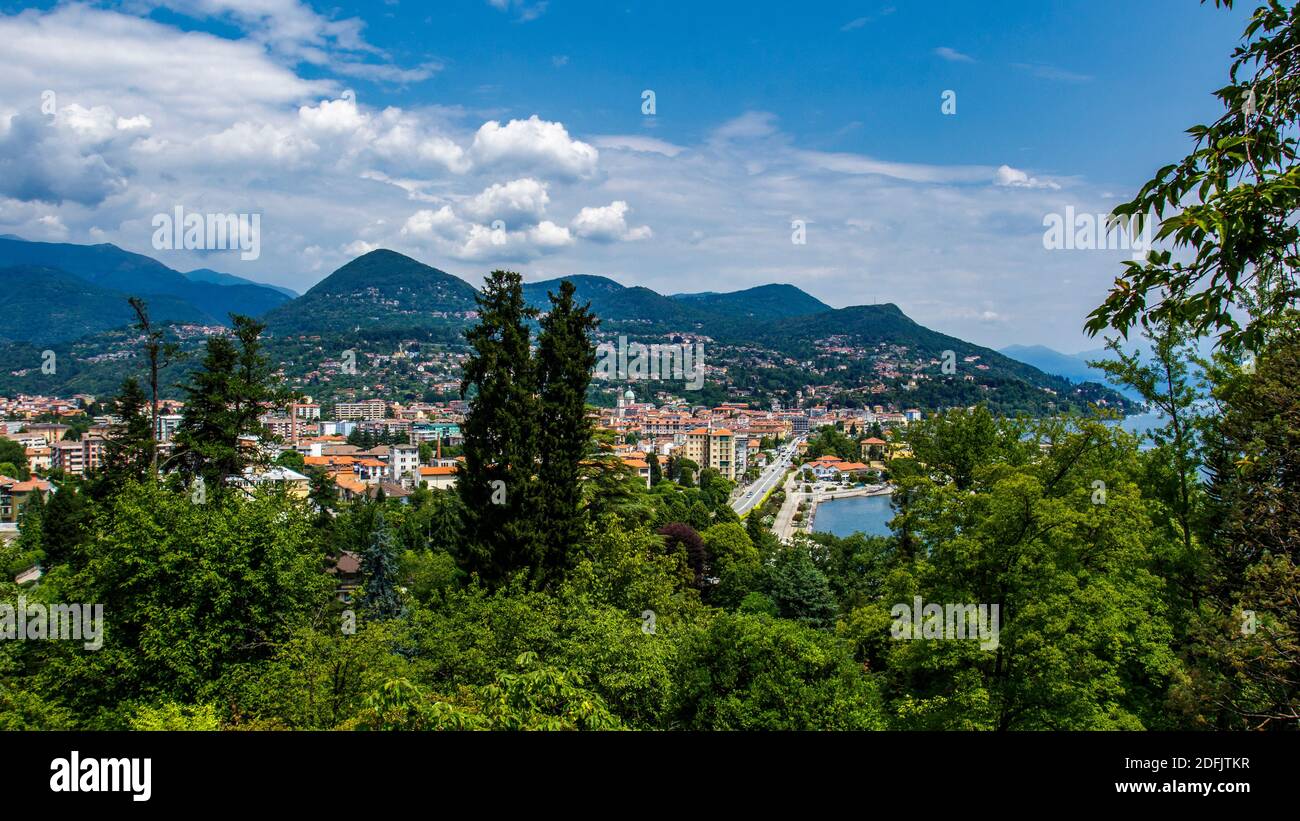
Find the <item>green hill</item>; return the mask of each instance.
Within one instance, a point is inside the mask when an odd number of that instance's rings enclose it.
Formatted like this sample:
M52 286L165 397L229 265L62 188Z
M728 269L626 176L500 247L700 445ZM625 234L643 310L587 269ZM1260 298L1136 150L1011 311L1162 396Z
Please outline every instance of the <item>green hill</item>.
M128 303L128 294L99 286L59 269L45 266L21 265L0 269L0 314L4 319L0 326L0 338L28 343L50 343L76 339L86 335L125 326L135 321L135 313ZM183 300L164 296L149 296L150 317L157 321L193 322L205 324L218 324L216 319Z
M271 331L278 334L326 334L353 333L386 335L406 331L416 332L441 331L462 327L475 307L475 289L462 279L393 251L381 249L366 254L344 265L299 297L266 314L265 319Z
M59 243L30 242L19 239L0 238L0 267L37 266L58 269L104 289L145 298L151 305L164 303L161 298L168 297L189 303L194 311L228 325L228 313L236 313L258 316L287 301L288 297L277 290L250 282L227 284L193 280L150 257L126 251L112 244L82 245Z
M834 309L794 286L786 284L769 284L730 293L709 292L690 294L677 294L670 297L691 307L711 314L756 319L767 319L816 314Z

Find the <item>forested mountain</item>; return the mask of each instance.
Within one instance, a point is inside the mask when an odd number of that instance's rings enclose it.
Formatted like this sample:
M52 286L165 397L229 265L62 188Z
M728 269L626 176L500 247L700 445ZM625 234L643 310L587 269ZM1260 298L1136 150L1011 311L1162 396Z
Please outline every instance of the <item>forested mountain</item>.
M124 326L134 321L135 315L127 300L127 293L99 286L57 268L33 265L20 265L0 268L0 315L6 318L0 325L0 339L43 344L73 340L94 333ZM149 296L152 316L161 322L190 322L217 324L217 319L184 300L166 296Z
M795 286L784 284L767 284L739 291L726 293L708 292L689 294L674 294L672 298L683 302L699 310L716 314L761 319L815 314L833 309Z
M228 324L230 312L257 316L289 300L287 295L273 288L231 277L232 283L209 281L214 272L192 279L147 256L126 251L110 243L90 246L64 243L29 242L20 239L0 238L0 268L31 266L56 269L101 289L145 298L153 305L175 305L168 312L179 319L183 314L188 320ZM22 330L26 323L18 322L11 331L11 338L30 339ZM35 309L57 310L54 304L45 305L35 296L31 306ZM181 302L188 303L188 310L178 307ZM85 322L95 324L88 316Z

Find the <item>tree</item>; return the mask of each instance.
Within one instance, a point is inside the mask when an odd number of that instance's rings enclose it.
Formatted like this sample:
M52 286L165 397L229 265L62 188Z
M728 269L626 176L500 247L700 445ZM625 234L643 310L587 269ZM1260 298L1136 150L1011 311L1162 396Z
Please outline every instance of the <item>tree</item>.
M92 535L90 527L93 513L77 482L70 480L63 482L51 496L46 504L42 519L42 546L48 565L65 564L74 560L80 547Z
M1179 162L1160 168L1131 201L1115 208L1114 217L1126 220L1151 216L1161 221L1154 240L1169 240L1174 248L1187 248L1195 255L1190 262L1173 261L1171 251L1149 251L1143 261L1129 261L1106 300L1090 316L1086 328L1093 335L1110 326L1126 334L1141 315L1171 326L1188 326L1198 336L1214 330L1229 349L1261 350L1272 322L1300 297L1296 273L1300 260L1295 253L1300 233L1293 216L1300 207L1300 189L1293 183L1298 170L1295 131L1300 124L1300 31L1294 9L1272 0L1254 11L1229 69L1229 83L1215 92L1226 111L1212 125L1195 125L1187 131L1195 140L1194 150ZM1244 328L1238 321L1238 311L1246 315ZM1232 6L1231 0L1216 0L1216 5Z
M374 518L374 526L369 543L361 555L361 571L364 578L364 593L361 600L361 608L375 618L382 620L396 618L404 612L401 596L397 589L397 582L399 570L397 548L383 511L381 503L377 503L379 507Z
M143 345L149 362L150 408L149 422L150 474L153 479L157 480L158 468L157 437L159 427L159 372L181 355L179 346L173 343L164 343L164 332L151 324L145 300L131 296L128 301L137 316L136 330L142 332L144 337Z
M653 487L663 480L663 476L661 466L656 452L652 449L648 454L647 459L649 467L649 476L650 486Z
M1294 455L1300 451L1300 391L1294 378L1300 365L1300 328L1269 346L1252 376L1230 365L1221 371L1215 397L1225 403L1225 412L1212 424L1210 438L1227 458L1213 460L1206 526L1209 560L1206 599L1194 618L1191 652L1194 672L1177 689L1178 700L1198 725L1224 729L1267 729L1300 727L1300 611L1295 602L1300 586L1300 467Z
M117 414L122 420L110 433L105 444L105 457L101 474L108 488L118 488L127 480L142 481L154 477L156 446L147 398L134 376L124 380L116 400Z
M712 561L714 574L719 580L710 594L710 602L723 607L736 607L747 594L761 587L763 574L760 554L743 527L737 522L724 522L716 524L704 531L701 535L705 551Z
M1129 729L1169 727L1166 689L1179 671L1157 558L1176 548L1174 534L1153 525L1152 505L1141 496L1141 471L1133 436L1096 420L1046 419L1023 431L1026 442L1003 436L970 467L973 480L967 490L923 476L910 478L909 528L915 545L880 573L884 593L853 613L858 624L891 623L891 603L964 604L986 605L986 630L992 625L992 604L998 607L996 641L974 639L967 621L965 634L920 634L921 640L892 640L884 652L890 682L888 695L900 729ZM1096 503L1095 481L1107 488L1104 503Z
M700 590L705 584L705 579L709 566L709 557L702 538L696 529L684 523L676 522L665 525L657 531L664 539L665 549L669 555L680 555L691 572L693 585Z
M172 492L161 484L128 484L105 503L80 549L75 573L60 583L59 594L69 601L100 602L111 620L98 653L52 646L59 655L54 675L65 683L69 703L76 704L87 726L121 725L120 711L143 697L194 705L221 677L270 658L277 644L316 617L332 600L333 582L323 573L305 505L282 493L264 493L251 500L238 493L209 497L206 504L194 505L189 494Z
M776 604L782 616L815 626L827 626L835 617L838 607L826 577L811 560L806 547L797 546L781 550L769 571L766 591Z
M464 545L461 555L462 567L492 586L503 583L516 572L542 568L545 545L535 527L538 412L538 390L536 364L531 353L528 324L538 313L524 303L521 276L515 272L492 271L477 298L479 322L464 333L472 351L464 365L460 391L462 398L472 390L470 409L463 423L464 457L456 487L464 504Z
M811 729L846 730L884 729L884 722L876 684L853 658L847 643L826 632L763 615L722 614L691 630L682 642L676 711L682 727L699 730L807 730ZM754 610L763 607L757 600L751 600Z
M8 475L13 478L25 481L30 477L25 448L15 440L0 437L0 463L6 463L13 466L13 473Z
M582 464L591 451L592 427L585 400L596 360L596 351L592 336L598 324L588 305L578 306L574 300L575 286L566 279L561 284L559 294L550 293L551 309L542 320L537 355L540 408L537 419L539 426L538 503L534 511L534 527L542 536L543 546L540 566L532 569L538 587L550 586L561 578L584 534L583 491L580 483Z
M1147 433L1153 445L1143 459L1148 466L1146 486L1172 512L1182 546L1181 554L1164 575L1195 605L1200 574L1199 547L1194 544L1195 524L1204 495L1199 478L1201 430L1205 422L1197 408L1202 398L1193 382L1192 362L1196 355L1186 330L1149 317L1143 317L1144 335L1151 344L1151 360L1145 364L1138 355L1125 353L1117 339L1108 339L1108 346L1118 358L1090 363L1106 372L1113 382L1128 385L1165 418L1165 424Z
M227 476L240 474L246 464L258 457L241 448L240 437L246 435L260 436L263 432L258 419L264 404L275 404L289 398L272 373L269 360L262 352L259 337L265 326L247 317L232 314L233 334L212 336L207 340L205 354L199 368L182 387L186 394L184 414L176 435L177 456L183 458L187 474L202 477L210 490L219 489Z
M1029 454L1022 444L1018 447L1020 431L1014 423L996 420L984 404L972 409L953 409L908 426L907 437L917 460L931 469L941 471L961 490L967 490L975 483L977 467L990 464L993 459L1021 460Z
M305 463L305 459L301 453L293 449L282 451L275 460L275 464L299 472L303 472L306 468Z

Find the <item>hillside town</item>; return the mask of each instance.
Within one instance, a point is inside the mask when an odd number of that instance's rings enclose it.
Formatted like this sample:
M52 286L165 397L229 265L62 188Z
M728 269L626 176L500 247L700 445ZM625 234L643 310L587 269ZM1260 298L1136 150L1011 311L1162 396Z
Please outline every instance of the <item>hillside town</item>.
M302 499L308 495L312 474L323 474L332 480L342 501L373 497L382 492L387 498L403 499L416 489L444 490L456 486L462 441L461 426L470 404L465 401L396 403L378 397L336 402L323 412L322 405L305 396L282 407L267 407L259 418L263 435L241 437L241 446L257 456L241 476L227 477L228 484L249 489L266 484L280 485ZM772 461L777 444L797 439L804 449L809 432L829 426L856 438L861 448L860 462L825 455L804 465L819 481L860 480L867 471L883 471L887 441L866 435L871 429L890 430L922 418L918 409L799 407L761 409L744 402L729 402L713 407L676 401L660 405L638 401L630 387L620 395L613 408L590 408L593 427L605 443L606 455L620 460L630 474L651 486L651 460L683 459L700 469L711 469L735 486L734 496L741 498ZM15 538L25 505L38 493L47 499L63 477L86 477L104 464L107 443L123 420L110 413L90 413L105 408L90 394L67 397L24 395L0 398L0 439L15 443L26 456L22 465L0 461L0 538ZM160 461L165 471L184 412L183 402L160 399L156 430Z

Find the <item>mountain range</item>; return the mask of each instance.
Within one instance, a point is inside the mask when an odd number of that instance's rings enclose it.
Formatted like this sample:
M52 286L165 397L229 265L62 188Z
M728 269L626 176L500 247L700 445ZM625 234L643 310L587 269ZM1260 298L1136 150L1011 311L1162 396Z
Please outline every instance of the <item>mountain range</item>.
M0 312L12 319L0 325L0 338L37 343L71 340L110 327L121 326L133 316L126 302L127 296L140 296L148 302L152 320L228 325L230 312L258 316L291 299L291 293L204 268L185 275L149 257L108 244L92 245L30 242L7 235L0 239L0 271L7 286L0 294Z
M805 384L874 402L884 399L931 407L989 401L1012 407L1049 408L1058 396L1075 404L1115 395L1095 385L1083 392L1071 382L1077 377L1098 377L1040 357L1041 365L1024 359L1037 349L1011 349L1009 356L918 325L893 304L833 308L789 284L769 284L739 291L664 295L644 287L623 285L607 277L581 274L564 277L575 284L578 302L588 302L601 321L601 333L652 341L684 336L712 340L711 361L721 366L729 386L741 395L790 395ZM477 290L465 280L391 250L375 250L348 262L299 296L206 268L183 274L147 257L109 245L83 246L0 238L0 316L0 338L28 346L79 340L80 349L95 351L92 335L128 325L132 319L127 294L145 297L154 320L218 324L231 312L261 317L272 339L328 338L341 343L413 340L452 345L463 343L462 330L475 320ZM562 279L525 283L525 302L544 312ZM959 374L943 375L935 364L950 352L959 359ZM866 389L889 380L889 393L873 400Z

